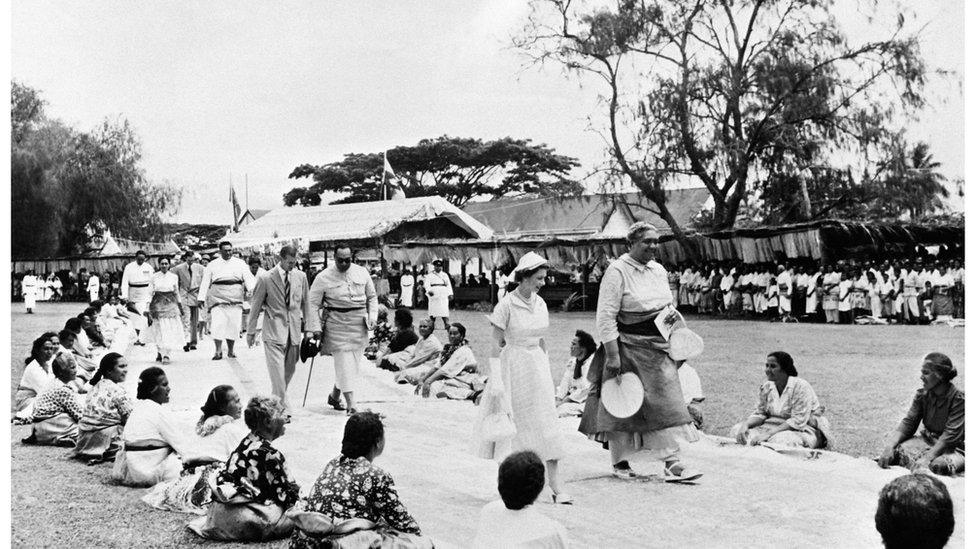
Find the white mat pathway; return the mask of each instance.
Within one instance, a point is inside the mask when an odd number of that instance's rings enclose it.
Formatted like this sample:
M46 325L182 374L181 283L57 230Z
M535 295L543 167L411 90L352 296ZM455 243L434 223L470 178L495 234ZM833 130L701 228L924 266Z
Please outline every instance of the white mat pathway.
M761 448L726 447L707 440L687 446L686 460L705 474L699 484L691 486L620 481L609 476L606 452L576 432L577 419L560 420L570 451L561 468L577 501L572 507L538 503L539 510L566 525L575 545L613 547L880 547L880 539L872 523L879 489L888 481L907 472L903 469L882 470L866 459L830 454L820 460L804 461ZM391 374L367 364L357 406L384 414L387 437L386 451L376 462L394 477L402 500L426 533L449 546L464 546L473 536L479 508L495 497L496 467L492 462L475 458L468 452L475 409L472 403L421 399L412 395L412 387L394 385ZM306 408L300 408L309 366L300 362L288 394L295 411L286 434L274 444L286 455L290 469L305 493L326 463L338 454L346 416L326 406L325 401L335 379L330 356L316 359ZM172 384L171 406L191 427L210 388L223 383L233 384L245 400L256 393L271 393L261 346L249 349L239 341L238 358L211 361L212 345L204 340L196 352L177 354L165 368ZM945 479L955 502L957 522L949 547L963 547L964 479ZM155 350L151 346L131 348L128 384L134 394L139 371L154 363ZM650 465L636 460L636 469Z

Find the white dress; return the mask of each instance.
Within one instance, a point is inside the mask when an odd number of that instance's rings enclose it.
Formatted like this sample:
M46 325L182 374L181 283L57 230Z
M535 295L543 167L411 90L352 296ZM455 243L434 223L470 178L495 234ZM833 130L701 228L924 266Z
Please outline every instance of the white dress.
M426 275L424 283L428 297L428 312L429 316L437 318L444 317L449 317L449 297L453 295L453 291L450 279L446 272L442 271L440 272L432 272Z
M415 280L412 274L408 273L401 274L400 283L401 290L400 295L400 301L404 307L413 307L413 302L414 286Z
M549 325L548 310L544 300L534 293L527 302L517 290L506 295L496 307L489 319L492 324L505 332L505 343L500 356L502 382L510 401L512 418L516 428L516 435L511 441L511 451L532 450L544 461L560 459L564 453L563 441L558 431L558 423L555 405L555 392L548 355L540 346L540 339L544 337ZM502 460L508 452L505 444L496 444L493 457ZM485 413L484 408L480 407L479 416Z
M36 307L36 302L38 298L38 291L39 279L34 275L25 275L22 281L22 290L26 309L32 309Z

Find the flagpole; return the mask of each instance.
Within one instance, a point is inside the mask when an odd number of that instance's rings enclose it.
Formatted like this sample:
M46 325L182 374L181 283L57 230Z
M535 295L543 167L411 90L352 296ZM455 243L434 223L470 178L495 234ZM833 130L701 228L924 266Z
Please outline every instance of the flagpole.
M245 177L245 211L249 210L249 200L248 179L248 175L246 172Z
M384 160L382 180L382 188L383 200L385 201L387 200L386 177L386 166L388 162L387 157L387 151L384 151Z

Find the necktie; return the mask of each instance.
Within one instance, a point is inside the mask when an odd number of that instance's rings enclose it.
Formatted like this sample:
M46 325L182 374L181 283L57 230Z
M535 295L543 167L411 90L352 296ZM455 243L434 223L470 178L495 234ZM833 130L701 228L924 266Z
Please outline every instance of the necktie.
M285 302L286 310L290 308L290 273L286 272L285 271L284 294L284 298Z

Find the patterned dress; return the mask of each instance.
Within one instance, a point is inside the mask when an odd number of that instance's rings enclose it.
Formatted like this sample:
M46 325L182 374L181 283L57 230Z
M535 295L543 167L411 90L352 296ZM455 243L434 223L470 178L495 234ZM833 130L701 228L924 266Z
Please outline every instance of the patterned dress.
M133 400L126 393L124 387L106 378L102 378L90 392L79 427L78 439L74 455L81 458L91 458L112 457L117 450L123 427L133 409Z
M401 502L390 475L363 457L351 459L340 456L330 461L313 486L305 504L305 511L317 512L327 515L335 522L356 518L366 519L378 524L385 524L389 529L409 534L420 534L420 528ZM296 528L289 546L293 549L319 548L319 540Z
M285 458L279 451L271 446L270 442L250 432L241 442L228 458L225 468L218 476L217 484L232 484L237 489L237 493L249 498L253 501L266 505L276 504L286 509L290 508L298 500L299 486L292 480L285 467Z

